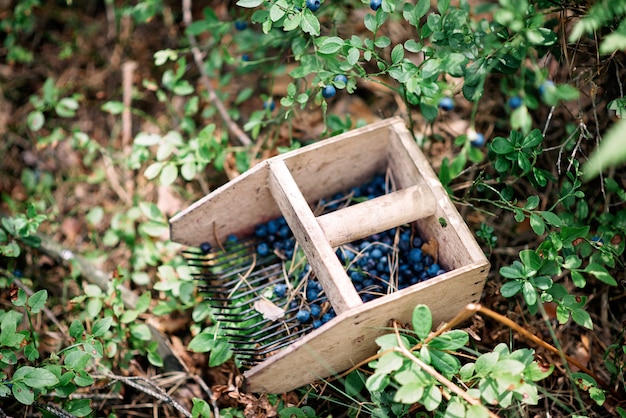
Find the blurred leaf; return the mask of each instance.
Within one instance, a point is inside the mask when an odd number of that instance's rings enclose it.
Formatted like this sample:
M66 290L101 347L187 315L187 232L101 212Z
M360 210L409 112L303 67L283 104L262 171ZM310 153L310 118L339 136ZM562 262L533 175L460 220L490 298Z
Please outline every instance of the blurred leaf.
M599 146L594 152L586 163L582 167L584 181L589 181L598 175L601 171L605 169L623 162L626 160L626 148L623 143L626 136L626 119L622 119L609 128L609 130L604 134L603 139Z

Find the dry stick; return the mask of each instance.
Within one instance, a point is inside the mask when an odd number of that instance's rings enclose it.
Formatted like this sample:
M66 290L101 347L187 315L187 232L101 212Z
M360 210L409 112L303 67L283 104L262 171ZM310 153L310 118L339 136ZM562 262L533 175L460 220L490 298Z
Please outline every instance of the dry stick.
M122 150L125 158L129 158L132 151L132 116L131 107L132 101L133 79L134 72L137 67L137 63L133 61L129 61L122 64L122 77L123 99L122 124ZM128 174L127 169L124 172L126 178L125 185L129 196L132 196L134 192L134 183Z
M399 331L396 323L394 323L394 328L399 347L394 347L393 350L400 353L413 362L424 371L429 374L451 391L463 399L471 405L476 405L485 406L477 399L472 397L459 387L441 374L431 366L425 363L417 357L403 345L402 340L401 342ZM499 418L498 416L485 407L489 416L492 418Z
M191 417L192 414L168 394L159 386L147 379L140 377L127 377L110 374L106 375L111 379L119 381L138 390L143 392L156 399L169 404L186 417Z
M241 145L248 146L252 144L251 140L248 136L230 117L227 110L222 102L218 97L212 85L204 66L203 58L195 38L188 30L187 37L191 48L195 63L199 70L202 82L207 91L209 99L216 107L228 129L238 140ZM191 4L191 0L182 0L183 16L183 20L187 29L192 23Z
M217 400L215 398L214 394L203 379L199 376L195 375L192 377L197 384L202 388L209 397L210 402L213 409L213 413L214 417L212 418L220 418L219 408L217 404Z
M609 387L604 381L593 372L583 365L577 360L564 353L560 352L557 348L544 341L510 319L502 315L479 304L470 303L466 306L462 312L436 332L427 337L427 341L432 339L446 331L455 327L466 320L475 313L479 312L507 326L517 332L528 340L540 346L545 349L558 355L562 355L570 364L578 368L585 373L591 376L602 386Z

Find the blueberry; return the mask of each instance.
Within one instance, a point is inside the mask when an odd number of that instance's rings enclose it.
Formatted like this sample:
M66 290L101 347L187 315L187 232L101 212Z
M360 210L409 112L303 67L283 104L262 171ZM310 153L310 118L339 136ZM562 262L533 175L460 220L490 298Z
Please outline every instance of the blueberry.
M264 109L268 109L271 111L273 111L274 110L276 106L274 101L271 99L269 99L263 103L263 107Z
M362 282L364 278L363 274L357 271L354 271L350 273L350 277L353 282L358 283Z
M260 238L263 238L267 236L267 225L265 224L260 224L255 227L255 235Z
M329 98L333 97L336 93L336 90L334 86L329 84L322 88L322 96L325 98Z
M317 289L309 288L311 289L307 289L306 293L306 297L308 301L313 301L317 299L319 293Z
M348 80L346 76L342 74L341 74L334 76L334 81L338 83L343 83L343 87L344 86L348 83Z
M277 297L281 297L285 296L287 288L285 284L279 283L280 284L276 284L274 288L274 293Z
M476 134L475 138L471 140L471 145L475 147L479 148L483 146L485 142L485 138L483 134L481 133L476 133Z
M518 108L522 105L522 101L521 97L517 96L512 96L508 101L508 106L513 110Z
M208 242L204 242L200 244L200 250L203 252L201 253L207 254L210 252L212 247L210 243Z
M314 12L318 10L320 8L321 4L322 3L318 0L306 0L306 5L310 10Z
M248 54L243 54L241 58L243 60L241 61L246 61L246 62L250 60L250 58Z
M375 248L371 251L370 256L375 259L379 259L383 257L383 255L382 251L378 248Z
M418 263L422 260L422 256L423 254L421 249L417 248L413 248L409 253L409 260L414 263Z
M447 111L453 110L454 106L454 102L452 98L448 97L444 97L440 100L439 105L439 106L442 110Z
M302 309L298 311L296 315L296 318L299 322L304 323L308 322L311 318L311 314L310 311L305 309Z
M242 31L246 29L247 27L247 21L237 20L234 25L237 30Z
M312 323L314 329L316 329L322 326L323 325L323 321L319 319L314 319Z
M257 245L257 254L262 257L265 256L267 256L270 252L270 248L268 244L264 242L263 242Z
M414 237L412 244L414 248L418 248L422 246L423 244L423 240L419 237Z
M539 92L542 96L543 95L548 92L552 91L556 88L554 82L550 80L545 80L539 87Z
M310 311L311 315L315 318L319 318L320 317L322 312L322 308L317 304L314 304L310 305Z
M370 8L375 11L377 11L380 7L382 3L382 0L371 0L370 3Z
M325 323L326 323L333 319L335 315L330 312L326 312L322 317L322 322Z
M276 234L278 231L280 227L280 224L278 220L276 219L272 220L267 223L267 229L268 233L272 234Z
M436 263L434 263L429 266L427 271L430 276L435 276L436 274L440 269L440 266Z
M591 238L591 242L601 245L603 245L604 244L604 240L600 237L598 236L594 236Z
M14 269L13 272L13 276L15 276L17 278L22 278L23 276L23 271L19 269Z
M425 266L429 266L433 264L434 262L434 260L432 256L428 255L426 255L423 260L423 262Z

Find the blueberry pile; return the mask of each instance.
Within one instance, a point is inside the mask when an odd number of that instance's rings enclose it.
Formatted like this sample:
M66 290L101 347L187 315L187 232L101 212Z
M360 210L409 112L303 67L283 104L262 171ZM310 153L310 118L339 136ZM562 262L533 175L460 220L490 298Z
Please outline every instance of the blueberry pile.
M432 248L424 245L423 241L409 224L385 231L351 243L343 245L337 249L336 254L346 270L362 300L366 302L400 289L402 289L446 272L435 260ZM335 317L335 313L309 265L303 262L293 271L286 280L283 276L271 282L271 301L285 309L286 319L295 319L301 326L317 328ZM285 219L281 217L255 226L255 251L259 260L274 255L290 265L304 258ZM371 199L385 194L388 189L384 175L378 173L372 180L360 186L354 187L345 193L339 193L318 202L317 215L327 213L357 202Z

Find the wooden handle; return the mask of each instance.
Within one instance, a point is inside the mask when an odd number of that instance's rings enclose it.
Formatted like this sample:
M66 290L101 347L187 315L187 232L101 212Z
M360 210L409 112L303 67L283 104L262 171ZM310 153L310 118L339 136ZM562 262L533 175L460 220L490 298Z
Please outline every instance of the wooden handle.
M344 269L333 249L329 244L312 211L291 174L285 162L281 160L276 160L269 163L269 176L268 181L271 192L298 242L324 289L327 296L338 315L351 309L359 306L363 303L350 279Z
M384 231L397 226L434 215L436 210L436 203L434 195L426 185L416 185L369 200L317 217L318 222L331 246L334 247Z

